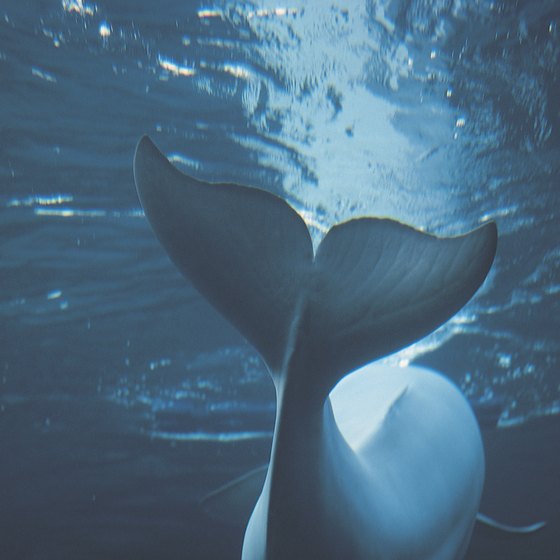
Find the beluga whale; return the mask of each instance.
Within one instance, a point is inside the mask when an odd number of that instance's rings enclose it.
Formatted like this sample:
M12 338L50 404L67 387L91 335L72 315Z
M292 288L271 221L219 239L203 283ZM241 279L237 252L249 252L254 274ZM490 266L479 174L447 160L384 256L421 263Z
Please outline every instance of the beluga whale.
M184 174L174 167L146 135L138 143L134 159L134 176L139 198L153 230L174 263L189 281L260 352L276 387L277 409L270 459L261 492L246 527L242 551L242 560L406 560L460 560L465 553L478 512L484 479L484 455L480 431L470 406L457 387L443 376L423 367L389 368L374 362L424 337L459 311L481 286L494 260L498 233L493 221L458 237L437 237L388 218L360 217L333 226L315 250L306 223L286 201L264 190L235 184L207 183Z

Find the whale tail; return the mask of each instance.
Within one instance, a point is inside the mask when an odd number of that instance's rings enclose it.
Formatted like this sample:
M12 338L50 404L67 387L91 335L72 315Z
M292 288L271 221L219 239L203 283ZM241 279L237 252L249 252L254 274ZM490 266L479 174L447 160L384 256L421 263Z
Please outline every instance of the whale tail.
M134 176L140 200L155 233L178 268L192 283L260 352L275 380L293 371L286 366L294 352L302 351L314 365L308 382L325 397L341 377L363 365L399 349L426 335L455 314L472 296L486 277L495 255L497 236L495 223L489 223L465 235L451 238L438 238L389 219L359 218L337 225L326 234L315 255L309 232L303 220L284 200L265 191L238 185L201 182L178 171L145 135L138 143L134 161Z

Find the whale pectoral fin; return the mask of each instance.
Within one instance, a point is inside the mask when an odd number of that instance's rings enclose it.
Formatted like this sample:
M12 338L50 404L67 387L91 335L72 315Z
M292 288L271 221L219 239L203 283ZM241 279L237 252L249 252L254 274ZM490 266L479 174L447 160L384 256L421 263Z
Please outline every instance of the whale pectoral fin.
M262 490L268 469L268 465L263 466L253 470L210 493L201 499L200 505L205 513L210 517L228 524L234 525L245 526L248 520Z
M472 296L485 279L495 255L497 240L496 225L490 223L465 235L449 238L441 238L426 234L395 221L386 219L362 218L343 223L332 228L320 245L316 259L317 273L314 287L311 291L312 307L309 317L308 326L324 365L330 372L331 382L345 373L399 349L425 336L456 313Z
M499 522L484 514L478 513L476 517L477 521L489 527L503 532L515 534L529 534L538 531L547 525L546 520L523 526L513 526Z
M313 251L310 235L303 220L285 201L263 190L231 184L214 184L199 181L178 171L145 135L137 145L134 162L134 175L139 197L147 217L157 236L178 268L193 284L257 349L273 370L280 367L303 275L312 263Z

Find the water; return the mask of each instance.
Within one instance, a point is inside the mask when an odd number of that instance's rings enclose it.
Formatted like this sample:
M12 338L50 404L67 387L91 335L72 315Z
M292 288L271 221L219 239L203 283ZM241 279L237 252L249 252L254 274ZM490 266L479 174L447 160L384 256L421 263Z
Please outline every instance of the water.
M174 270L147 225L136 198L131 169L134 144L146 131L176 164L204 179L225 179L258 186L286 197L306 219L316 242L333 223L358 215L390 216L435 233L456 235L493 218L501 232L498 253L491 275L473 301L436 333L389 360L400 363L415 361L436 367L454 379L474 402L496 401L499 430L488 430L489 479L485 507L524 522L543 515L558 523L558 414L560 410L559 358L560 234L558 176L560 169L560 9L556 2L423 1L246 3L29 1L5 0L0 7L0 193L1 269L0 308L0 544L3 558L238 558L242 531L201 518L196 502L207 490L267 461L274 410L273 388L257 355ZM532 541L507 542L478 530L473 545L477 558L552 558L559 545L551 529ZM504 458L513 447L519 455L507 462ZM504 479L512 485L496 491Z

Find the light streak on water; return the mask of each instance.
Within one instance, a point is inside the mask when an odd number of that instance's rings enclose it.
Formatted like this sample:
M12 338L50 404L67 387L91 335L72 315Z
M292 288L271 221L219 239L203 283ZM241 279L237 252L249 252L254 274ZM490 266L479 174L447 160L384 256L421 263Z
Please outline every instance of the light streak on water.
M233 432L214 433L210 432L197 432L181 433L154 431L149 434L151 438L158 439L181 442L203 442L226 443L233 443L242 441L271 439L273 434L271 431L255 431Z

